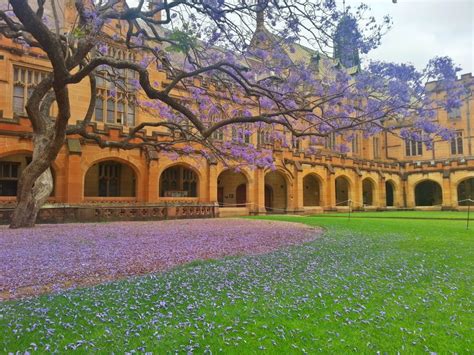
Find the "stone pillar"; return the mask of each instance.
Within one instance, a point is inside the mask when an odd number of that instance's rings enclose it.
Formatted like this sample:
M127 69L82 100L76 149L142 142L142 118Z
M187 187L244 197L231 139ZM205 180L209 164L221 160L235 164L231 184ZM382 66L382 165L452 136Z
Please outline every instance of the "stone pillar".
M154 203L158 202L159 196L159 165L158 160L150 160L148 164L148 169L147 173L146 182L145 201L149 203Z
M454 199L452 197L451 184L449 171L445 171L443 174L442 187L442 199L443 197L442 206L444 208L448 208L455 207L454 203L455 203Z
M304 189L303 176L303 172L296 169L295 170L294 197L295 205L294 203L295 209L295 213L300 213L304 212Z
M376 187L376 189L375 193L376 197L374 203L377 207L387 207L386 204L386 193L385 178L381 175L379 179L378 187Z
M362 205L363 207L362 181L362 177L357 174L354 174L354 183L351 187L349 198L350 199L352 200L352 207L355 208L361 208Z
M330 172L328 169L327 176L327 181L328 183L326 185L327 189L326 196L326 205L328 208L332 208L336 207L336 193L335 178L335 174Z
M250 173L248 177L246 175L247 181L247 207L250 214L252 214L254 210L257 203L256 199L257 193L256 189L257 189L255 174L253 170Z
M409 184L409 183L408 179L403 179L402 182L402 187L404 192L405 190L406 202L406 206L404 207L412 208L416 206L415 199L415 189L413 184Z
M215 163L211 163L209 164L208 185L208 190L209 196L207 202L214 203L218 202L217 201L217 191L218 185L217 181L218 177L217 170L217 164Z
M81 168L81 154L70 154L68 155L66 176L65 180L66 184L65 203L70 204L78 204L83 201L84 189L84 183L86 171L83 172Z
M265 172L262 168L258 168L254 170L254 193L253 202L254 204L250 206L250 214L266 214L265 203Z

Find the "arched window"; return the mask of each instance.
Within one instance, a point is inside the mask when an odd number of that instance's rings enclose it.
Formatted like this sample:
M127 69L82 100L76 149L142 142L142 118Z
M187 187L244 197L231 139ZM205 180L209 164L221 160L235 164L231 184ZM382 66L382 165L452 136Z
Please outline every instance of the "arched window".
M415 202L416 206L434 206L442 204L442 189L440 185L436 182L431 180L426 180L416 185L415 190Z
M183 166L178 165L170 167L163 171L160 178L160 197L198 197L198 178L196 173L192 170Z
M105 161L93 165L87 172L85 177L84 196L89 197L136 197L136 178L134 170L127 165L114 161Z
M303 206L320 206L320 184L318 179L313 175L306 175L303 180Z
M285 176L281 172L277 171L269 171L265 176L265 206L267 211L271 211L279 213L284 213L287 207L287 182Z
M342 176L338 177L335 181L336 195L336 204L339 206L348 206L349 204L350 189L348 179Z
M390 181L386 181L385 185L386 191L386 206L394 206L394 186L392 182Z
M220 174L217 180L217 196L219 205L223 207L245 207L247 200L247 185L248 181L246 177L243 173L230 170L226 170Z
M364 179L363 182L363 205L368 205L370 206L374 204L373 197L374 187L372 181L369 179Z
M458 202L459 205L462 206L474 205L473 203L468 200L474 200L474 178L469 178L459 183L457 188Z

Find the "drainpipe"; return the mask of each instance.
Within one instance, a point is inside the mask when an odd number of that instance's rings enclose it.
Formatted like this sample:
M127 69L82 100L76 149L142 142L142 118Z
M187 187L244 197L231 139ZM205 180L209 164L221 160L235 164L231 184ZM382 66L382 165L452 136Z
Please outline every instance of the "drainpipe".
M470 114L470 98L472 94L472 90L470 89L469 93L466 98L467 107L466 114L467 126L468 146L468 155L471 156L472 156L472 142L471 133Z

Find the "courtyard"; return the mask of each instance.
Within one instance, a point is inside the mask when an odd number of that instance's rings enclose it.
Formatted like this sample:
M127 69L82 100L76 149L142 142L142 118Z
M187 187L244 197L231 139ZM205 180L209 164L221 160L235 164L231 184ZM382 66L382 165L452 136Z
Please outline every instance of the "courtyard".
M398 352L469 353L473 352L474 230L466 230L465 212L382 212L346 214L307 216L270 216L258 218L153 222L128 222L74 225L42 225L32 230L10 230L1 226L2 296L5 300L0 303L0 351L5 352L113 352L144 352L251 353L262 352L295 353Z

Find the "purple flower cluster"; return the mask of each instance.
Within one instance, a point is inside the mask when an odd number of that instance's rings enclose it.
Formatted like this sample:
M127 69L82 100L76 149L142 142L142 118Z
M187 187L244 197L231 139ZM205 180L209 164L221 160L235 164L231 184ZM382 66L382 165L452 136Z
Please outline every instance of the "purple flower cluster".
M84 285L91 285L128 276L166 270L178 265L197 260L222 257L232 255L265 253L284 246L305 242L313 239L316 233L312 228L298 224L281 222L227 219L180 220L157 222L127 222L96 224L41 225L32 230L9 230L6 226L0 227L0 299L16 298L27 295L34 295Z

